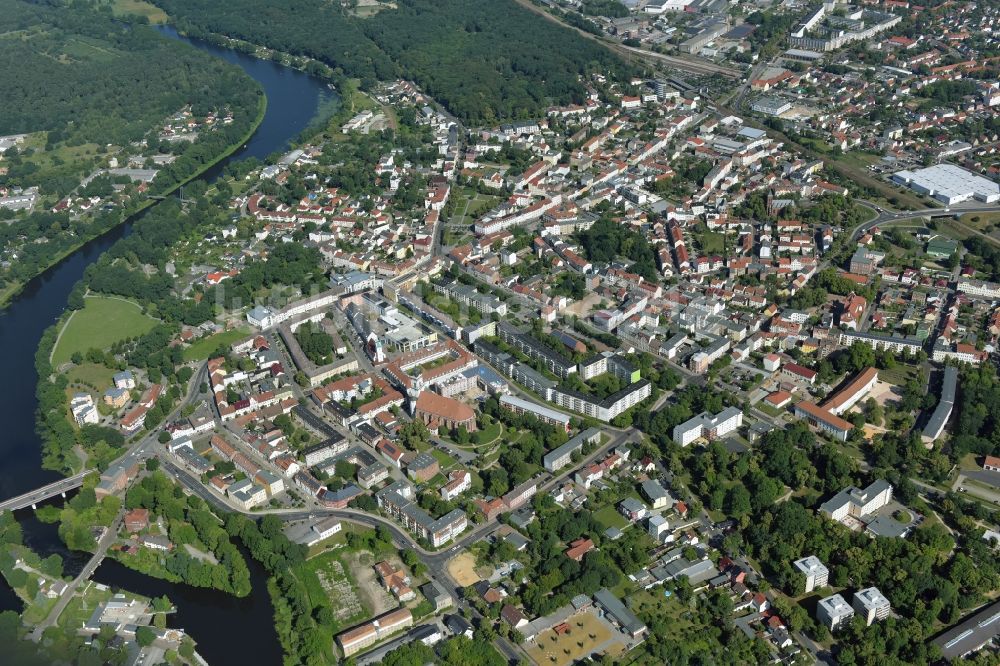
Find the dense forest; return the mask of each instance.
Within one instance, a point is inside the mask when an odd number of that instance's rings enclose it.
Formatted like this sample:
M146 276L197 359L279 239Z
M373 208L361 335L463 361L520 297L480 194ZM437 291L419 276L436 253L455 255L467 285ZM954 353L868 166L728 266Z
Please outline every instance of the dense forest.
M143 138L152 127L189 103L202 111L234 105L256 108L256 99L246 100L247 93L256 94L255 86L240 70L179 42L162 37L151 28L114 21L108 9L101 10L57 1L30 3L19 0L0 0L0 11L4 18L4 33L0 40L0 61L18 66L0 68L0 87L4 92L4 112L0 117L0 135L48 130L50 146L65 139L72 143L121 144Z
M582 100L584 89L577 77L592 71L625 71L625 65L610 52L566 29L540 19L511 0L399 0L397 9L386 9L367 19L356 18L338 4L317 0L291 0L279 5L261 0L234 0L224 3L209 3L198 0L154 0L188 33L204 37L211 33L219 33L296 55L313 57L330 65L341 75L360 79L366 88L377 80L404 77L414 81L457 116L476 124L485 124L501 118L536 117L549 104Z
M177 159L161 168L148 194L163 194L217 160L226 150L242 141L252 127L261 107L259 86L239 69L175 40L171 40L142 25L127 26L113 18L108 10L82 4L30 3L19 0L0 0L6 32L0 38L0 60L19 66L0 68L0 85L4 91L4 113L0 115L0 134L46 132L44 147L4 155L8 172L0 177L0 185L39 186L43 197L61 197L75 189L84 173L97 166L97 146L156 140L156 131L165 120L189 104L196 115L222 109L233 113L233 122L201 134L196 141L174 151ZM0 288L29 280L69 249L112 228L142 203L140 199L76 218L41 208L0 225L0 248L17 250L17 259L0 277Z

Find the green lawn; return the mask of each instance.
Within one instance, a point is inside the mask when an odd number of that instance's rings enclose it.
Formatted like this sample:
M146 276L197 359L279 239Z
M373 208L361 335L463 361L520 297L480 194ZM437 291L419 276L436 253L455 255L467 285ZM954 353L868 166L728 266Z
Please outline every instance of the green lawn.
M482 442L482 445L491 445L496 439L500 437L503 431L503 426L498 420L486 426L478 435L478 439Z
M722 233L708 231L700 235L699 239L702 250L705 254L712 253L723 253L725 240Z
M901 363L897 363L892 369L881 369L878 373L880 380L898 386L903 386L906 382L919 376L919 366Z
M431 448L431 455L437 460L442 471L446 471L455 466L456 462L449 454L436 448Z
M599 523L606 528L615 527L619 529L623 529L629 525L629 521L617 511L616 507L612 505L608 505L597 511L593 515L594 519Z
M75 352L86 353L90 348L106 349L116 342L144 334L155 326L156 320L144 314L139 306L132 302L117 298L87 297L85 301L85 307L81 310L74 312L62 332L52 355L52 363L57 366L69 361Z
M991 225L1000 224L1000 213L987 213L975 212L962 215L960 222L969 226L981 232L985 232L986 228Z
M105 390L111 387L114 375L116 371L99 364L86 362L78 366L73 367L66 375L70 383L79 383L92 386L101 391Z
M239 328L228 331L221 332L201 339L194 342L184 350L183 355L184 360L188 362L206 360L221 345L229 346L236 342L249 336L250 332L248 328Z
M762 400L756 404L756 408L765 413L775 418L780 416L787 411L784 409L778 409L774 407L770 404Z
M469 207L466 213L470 217L482 214L496 206L500 199L498 197L480 194L477 193L470 201Z
M879 162L881 158L877 155L860 151L850 151L837 157L838 160L851 166L860 169L866 169L870 166Z
M138 15L146 17L151 24L159 24L166 23L168 19L167 14L161 9L143 0L112 0L112 12L117 16L130 15Z

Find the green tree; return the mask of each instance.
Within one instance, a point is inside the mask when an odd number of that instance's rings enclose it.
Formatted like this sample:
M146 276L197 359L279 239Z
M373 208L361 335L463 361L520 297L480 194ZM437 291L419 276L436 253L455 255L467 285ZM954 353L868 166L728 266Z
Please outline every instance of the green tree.
M147 626L138 626L135 633L137 643L142 647L148 647L155 641L156 636L153 630Z

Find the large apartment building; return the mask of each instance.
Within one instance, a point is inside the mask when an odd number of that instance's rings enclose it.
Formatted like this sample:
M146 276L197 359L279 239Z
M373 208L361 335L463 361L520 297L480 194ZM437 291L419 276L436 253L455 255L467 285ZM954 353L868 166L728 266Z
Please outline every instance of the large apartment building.
M545 454L543 458L543 467L549 472L554 472L568 465L572 462L572 457L576 452L581 451L585 444L590 443L596 443L600 441L601 433L597 428L589 428L574 437L562 445Z
M564 379L577 371L577 365L571 360L547 346L529 334L523 333L505 322L498 323L497 331L499 338L533 360L540 362L550 372L559 377Z
M460 509L456 509L439 518L435 519L416 503L414 487L405 480L399 480L380 490L376 495L378 506L405 526L408 530L436 547L443 545L464 532L468 524L466 513Z
M673 438L676 443L682 446L687 446L692 442L702 437L711 440L718 439L738 429L742 424L743 412L735 407L729 407L716 415L712 415L708 412L704 412L675 427L673 431Z
M854 594L853 603L853 607L857 614L862 617L869 626L876 621L885 619L889 614L891 609L891 605L888 599L875 587L871 587L866 589L860 590Z
M863 490L856 487L848 487L821 505L819 511L833 520L841 521L848 517L860 518L870 515L890 502L893 496L893 486L885 480L880 479L873 482Z

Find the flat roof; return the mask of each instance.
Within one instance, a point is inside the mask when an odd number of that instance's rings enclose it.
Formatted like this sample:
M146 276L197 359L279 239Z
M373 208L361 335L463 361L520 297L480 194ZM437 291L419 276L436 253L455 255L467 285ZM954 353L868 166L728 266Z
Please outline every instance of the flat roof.
M953 366L946 366L944 373L940 399L922 433L924 437L935 439L943 429L953 410L958 374L957 368Z
M591 427L580 433L562 445L546 453L543 458L543 465L547 463L553 462L568 454L572 454L575 451L582 448L584 444L600 436L601 432L598 428Z
M956 660L967 654L975 651L1000 634L1000 602L996 602L934 639L933 643L939 646L945 659Z
M853 609L840 594L835 594L818 601L819 605L823 607L834 617L853 613Z
M985 177L952 164L939 164L913 171L905 170L894 174L893 178L912 186L914 184L926 189L933 195L941 195L953 198L970 196L974 194L981 196L995 196L1000 195L1000 185Z
M569 422L571 417L558 411L532 401L509 395L503 395L500 399L500 403L520 408L533 413L541 415L547 418L561 422Z
M859 601L866 608L877 608L890 605L889 599L882 594L878 588L874 587L870 587L859 591L855 593L855 599Z
M631 634L635 635L645 630L646 626L616 597L605 587L594 594L595 601L605 608L608 614L612 616L615 621Z
M813 575L821 573L828 573L829 571L819 558L814 555L811 555L795 561L794 566L804 573Z

